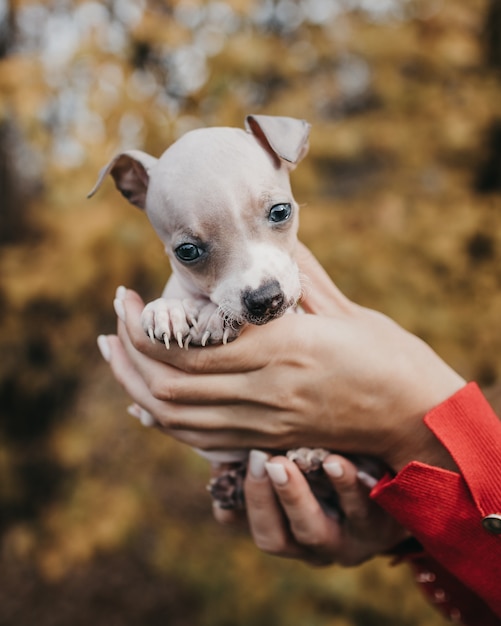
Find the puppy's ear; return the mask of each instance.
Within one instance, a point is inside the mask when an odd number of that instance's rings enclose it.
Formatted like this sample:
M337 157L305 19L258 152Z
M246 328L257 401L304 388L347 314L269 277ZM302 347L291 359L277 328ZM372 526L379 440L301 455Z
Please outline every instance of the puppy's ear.
M101 171L94 187L88 195L88 198L92 197L100 187L105 177L110 173L113 178L117 188L124 197L132 204L141 209L145 209L146 194L149 182L149 173L152 167L157 163L157 159L141 151L133 150L119 154L106 166Z
M261 142L264 147L280 160L286 162L292 170L306 154L309 146L308 140L311 126L304 120L287 117L256 115L248 115L245 121L246 129L252 133Z

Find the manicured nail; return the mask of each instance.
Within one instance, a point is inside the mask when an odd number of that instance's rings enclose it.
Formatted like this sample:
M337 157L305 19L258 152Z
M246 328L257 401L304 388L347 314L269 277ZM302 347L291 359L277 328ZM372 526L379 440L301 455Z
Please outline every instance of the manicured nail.
M266 473L266 469L265 464L270 459L269 455L261 451L257 450L251 450L249 457L249 471L253 478L257 479L261 479L265 477Z
M140 421L141 421L142 425L146 427L153 427L156 423L156 421L152 415L147 411L143 409Z
M331 462L323 464L323 468L328 475L333 478L340 478L344 475L344 471L342 465L336 461Z
M156 421L154 417L147 411L138 405L136 404L132 404L127 407L127 412L133 417L139 420L143 426L147 427L151 427L155 425Z
M378 481L377 479L365 472L361 470L357 472L357 477L361 483L371 490L377 485Z
M107 362L109 362L111 358L111 352L109 344L106 336L100 335L97 339L97 344L103 358Z
M279 486L283 486L287 484L288 480L288 476L284 466L278 463L265 463L265 467L268 474L273 483Z
M133 417L140 420L141 416L142 410L140 406L136 404L132 404L127 407L127 413Z
M126 287L125 287L121 285L117 288L115 296L117 300L122 300L125 298L127 290Z
M115 311L117 315L123 323L124 321L125 323L125 309L123 303L123 301L117 298L115 298L113 303Z

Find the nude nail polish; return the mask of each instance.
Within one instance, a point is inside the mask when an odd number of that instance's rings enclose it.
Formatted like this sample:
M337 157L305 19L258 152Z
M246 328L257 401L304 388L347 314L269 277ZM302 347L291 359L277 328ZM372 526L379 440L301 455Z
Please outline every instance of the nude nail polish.
M273 483L279 486L283 486L287 484L288 480L288 476L286 470L284 466L278 463L265 463L265 467L268 474Z
M109 362L111 358L111 352L109 344L106 336L102 335L97 337L97 344L101 354L103 358L106 362Z
M125 297L127 290L125 286L120 285L117 289L115 295L116 299L121 300L123 300Z
M154 418L149 412L144 409L142 409L140 420L143 426L147 427L148 428L152 427L156 424L156 420Z
M333 478L340 478L343 476L344 472L342 465L336 461L331 462L322 464L326 473Z
M141 415L142 409L136 404L131 404L126 409L128 414L135 418L139 420L141 419Z
M369 474L361 470L357 472L357 476L358 480L368 488L372 490L377 484L378 480Z
M266 473L266 469L265 465L269 458L269 455L261 451L257 450L251 450L249 457L249 471L253 478L257 479L261 479L265 477Z
M122 322L125 322L125 310L122 299L115 298L113 302L115 312L119 318Z

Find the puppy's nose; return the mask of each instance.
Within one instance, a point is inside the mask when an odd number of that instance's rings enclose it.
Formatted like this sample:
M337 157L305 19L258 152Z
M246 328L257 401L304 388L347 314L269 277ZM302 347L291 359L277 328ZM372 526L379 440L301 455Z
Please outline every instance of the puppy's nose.
M253 290L247 290L243 293L242 300L245 307L249 313L254 318L259 318L258 323L263 323L267 321L279 310L283 307L284 301L284 296L278 281L271 281L264 284L257 289Z

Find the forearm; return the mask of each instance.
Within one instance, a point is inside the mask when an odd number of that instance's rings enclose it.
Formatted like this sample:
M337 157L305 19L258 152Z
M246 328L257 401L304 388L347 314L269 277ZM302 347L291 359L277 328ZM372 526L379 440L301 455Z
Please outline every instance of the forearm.
M488 603L492 610L501 616L501 596L499 592L501 575L501 536L493 534L482 524L487 515L501 513L501 424L475 385L470 384L429 413L425 419L426 424L445 445L459 468L459 473L415 462L409 464L393 479L382 480L372 493L377 502L413 533L429 554Z

